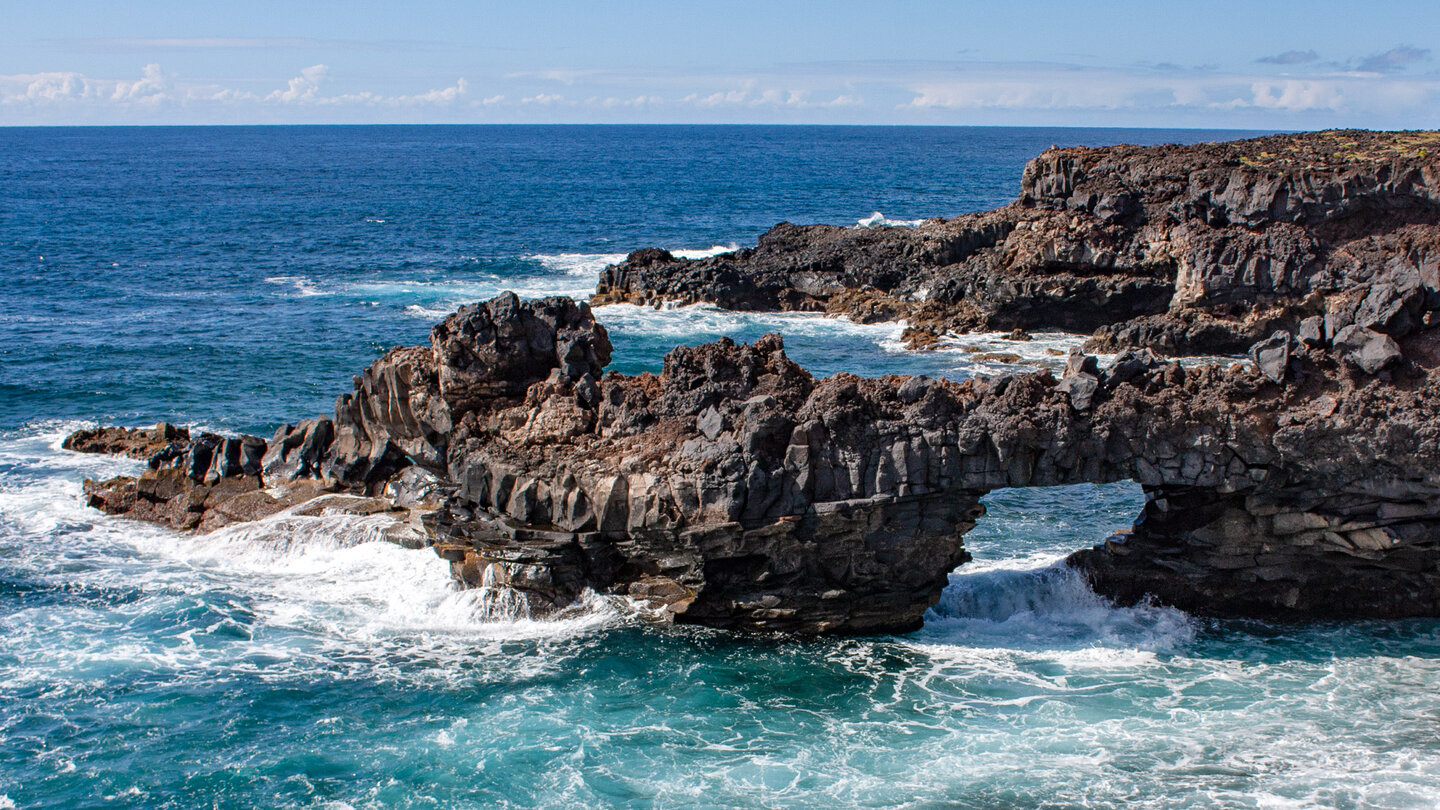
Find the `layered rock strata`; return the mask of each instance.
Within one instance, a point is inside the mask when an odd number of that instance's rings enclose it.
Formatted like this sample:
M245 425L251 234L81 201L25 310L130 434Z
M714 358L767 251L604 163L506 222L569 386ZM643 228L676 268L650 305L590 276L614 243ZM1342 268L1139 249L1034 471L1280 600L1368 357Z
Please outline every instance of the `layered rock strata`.
M778 224L751 248L698 260L678 259L663 251L644 249L604 271L593 302L710 302L729 309L819 311L865 320L907 320L913 345L927 347L949 332L1056 329L1094 334L1091 351L1146 347L1168 355L1236 354L1280 328L1294 333L1306 319L1318 318L1328 339L1352 325L1400 338L1420 330L1425 313L1440 305L1433 292L1440 284L1440 134L1337 131L1188 146L1051 149L1026 165L1017 201L996 211L926 221L917 227L855 228Z

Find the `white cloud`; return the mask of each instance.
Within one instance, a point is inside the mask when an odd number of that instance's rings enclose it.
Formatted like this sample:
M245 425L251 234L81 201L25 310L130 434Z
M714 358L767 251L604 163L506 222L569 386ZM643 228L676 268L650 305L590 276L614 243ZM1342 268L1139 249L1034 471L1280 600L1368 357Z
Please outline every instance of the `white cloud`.
M633 98L603 97L593 97L586 99L586 104L590 106L596 106L606 109L630 109L641 108L663 104L665 100L661 97L653 95L649 96L642 95Z
M312 101L316 99L321 83L326 80L329 68L323 64L318 64L302 69L300 75L289 80L287 89L274 91L267 96L265 100L289 103Z
M150 63L129 78L101 78L70 71L0 76L0 123L118 123L500 121L781 121L827 123L990 123L1300 128L1327 126L1418 127L1440 125L1440 74L1347 70L1277 57L1266 65L1229 73L1212 69L1146 66L1121 69L1038 63L922 62L839 62L786 65L755 73L551 70L491 78L482 94L463 78L447 86L407 89L399 77L384 77L387 90L356 88L352 77L339 75L325 64L311 64L286 81L232 83L193 80ZM1276 75L1272 63L1299 63L1301 72ZM1425 56L1409 53L1387 56L1392 63L1408 64Z
M163 107L183 120L222 118L233 113L259 113L286 108L330 108L335 110L369 108L442 108L456 105L466 99L470 85L462 77L453 85L410 94L388 94L366 91L329 95L324 92L332 73L324 63L305 67L283 87L262 93L211 83L187 82L165 72L158 64L147 64L136 79L111 79L90 77L76 72L55 72L35 74L0 75L0 110L7 110L0 123L71 123L76 119L129 121L137 115L154 114ZM503 101L503 94L483 99L479 105L494 105Z
M1255 107L1296 111L1323 110L1340 110L1346 102L1345 92L1333 81L1288 79L1279 81L1257 81L1252 86L1252 96L1249 103Z
M1261 112L1369 117L1375 120L1423 108L1415 106L1440 101L1440 77L1387 77L1358 73L1333 73L1302 77L1280 77L1188 70L1147 73L1055 66L1026 66L1004 71L988 66L941 80L918 81L909 87L913 95L901 109L981 111L1185 111L1190 113Z
M90 83L83 75L71 72L52 72L48 73L0 77L0 98L0 102L14 101L51 102L85 97L90 91Z
M810 101L812 91L804 89L780 88L776 87L760 89L755 86L758 82L751 81L747 87L704 94L691 93L678 99L678 105L705 109L726 108L787 108L791 109L849 107L857 106L863 103L858 97L842 93L826 101Z
M445 104L452 103L465 95L468 90L468 84L465 79L460 78L455 85L440 89L435 89L415 95L397 97L397 102L405 104Z
M143 69L141 79L132 82L116 81L110 100L152 105L171 100L168 80L158 64L148 64Z

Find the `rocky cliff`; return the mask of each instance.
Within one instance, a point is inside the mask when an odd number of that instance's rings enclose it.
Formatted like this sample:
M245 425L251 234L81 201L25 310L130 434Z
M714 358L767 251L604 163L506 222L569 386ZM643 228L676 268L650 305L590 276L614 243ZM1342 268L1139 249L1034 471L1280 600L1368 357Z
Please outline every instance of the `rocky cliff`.
M973 278L1006 256L1069 256L1058 264L1027 264L1035 283L990 286L1021 292L949 305L948 315L1063 312L1075 321L1144 308L1146 283L1168 284L1167 309L1122 322L1213 327L1233 339L1260 324L1275 328L1248 344L1251 363L1228 368L1166 360L1147 349L1126 350L1107 368L1076 352L1058 380L1048 371L960 383L916 377L814 377L786 357L780 336L673 350L659 375L604 373L611 344L587 305L557 298L525 302L511 295L462 308L433 329L430 346L393 349L361 375L330 416L282 427L271 440L108 430L73 436L68 446L149 458L143 475L86 485L99 508L201 529L272 512L320 493L348 493L350 508L394 510L450 563L459 582L521 595L536 614L563 607L589 589L643 601L668 618L723 627L826 634L914 629L965 555L962 536L983 517L982 495L996 488L1136 479L1149 497L1133 531L1071 557L1101 593L1126 602L1151 596L1199 613L1291 617L1440 615L1440 414L1435 406L1440 350L1432 253L1394 248L1434 243L1432 172L1399 168L1417 160L1397 135L1390 159L1316 169L1304 138L1271 164L1254 157L1288 142L1280 139L1194 148L1068 150L1046 153L1026 170L1026 197L1007 210L905 230L779 229L740 257L680 263L659 252L639 253L607 275L680 285L696 296L724 292L732 306L836 307L942 307L942 279ZM1288 229L1369 235L1369 251L1347 242L1354 265L1337 263L1333 241L1321 270L1291 274L1186 270L1180 259L1215 236L1274 247ZM1291 179L1240 190L1263 169ZM1239 155L1192 178L1202 156ZM846 283L887 275L886 289ZM931 283L924 303L904 290ZM1180 218L1162 229L1158 211Z
M1293 332L1309 317L1331 338L1352 323L1399 338L1417 331L1426 312L1440 305L1433 293L1440 285L1440 134L1338 131L1189 146L1052 149L1028 163L1016 202L1004 208L900 229L777 225L752 248L699 260L677 259L661 250L641 250L604 272L594 300L645 303L707 301L731 309L824 311L865 321L906 319L918 347L950 332L1056 329L1095 334L1092 350L1147 348L1170 355L1234 354L1281 328Z
M1148 593L1198 612L1255 615L1430 615L1440 608L1440 429L1432 374L1440 347L1430 331L1406 343L1409 353L1375 377L1349 357L1286 339L1282 359L1229 369L1165 362L1145 351L1124 354L1108 372L1078 353L1059 381L1047 372L959 383L921 378L815 378L786 358L778 335L745 346L726 341L671 352L660 375L594 377L607 340L584 306L552 300L524 304L506 297L461 311L436 328L429 350L393 350L369 369L330 418L281 429L261 461L217 477L194 459L207 438L164 446L139 481L94 485L97 505L186 527L245 517L238 504L264 514L287 504L272 488L306 486L389 497L400 506L426 509L430 541L467 585L503 585L522 593L536 612L565 606L587 588L641 599L679 619L718 626L815 632L872 632L915 628L965 554L962 537L984 513L978 499L995 488L1135 479L1145 486L1150 501L1131 536L1076 556L1103 592L1128 601ZM484 360L530 354L523 365ZM130 501L110 495L131 486Z

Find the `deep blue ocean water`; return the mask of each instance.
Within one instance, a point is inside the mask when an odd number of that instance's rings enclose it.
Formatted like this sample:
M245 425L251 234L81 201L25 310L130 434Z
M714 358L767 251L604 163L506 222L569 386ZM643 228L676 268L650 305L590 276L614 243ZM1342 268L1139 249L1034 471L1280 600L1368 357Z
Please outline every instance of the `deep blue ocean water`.
M959 570L922 630L906 636L835 640L743 637L696 628L659 628L602 599L562 622L486 616L433 553L388 546L363 517L287 518L196 537L101 516L80 504L80 480L134 469L132 462L60 452L59 438L79 424L174 422L268 435L276 425L326 411L353 374L393 344L423 342L431 324L456 305L512 289L524 294L588 294L603 264L649 244L698 255L749 243L774 222L900 222L990 208L1013 199L1024 162L1050 144L1193 141L1235 134L1144 130L761 127L318 127L312 128L0 129L0 767L0 807L1122 807L1440 807L1440 624L1427 621L1289 626L1201 621L1169 609L1111 607L1055 562L1134 520L1142 498L1132 485L995 492L987 518L965 540L977 560ZM896 328L813 317L602 307L617 348L613 368L652 371L673 345L781 331L792 356L819 374L919 372L960 377L1003 369L983 351L1017 352L1028 366L1050 364L1080 338L1055 334L1024 345L978 335L935 354L901 351Z

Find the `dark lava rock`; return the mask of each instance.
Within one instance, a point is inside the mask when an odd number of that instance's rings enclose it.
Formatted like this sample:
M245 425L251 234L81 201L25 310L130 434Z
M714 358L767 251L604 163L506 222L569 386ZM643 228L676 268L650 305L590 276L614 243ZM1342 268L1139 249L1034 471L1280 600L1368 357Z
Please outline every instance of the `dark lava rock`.
M729 307L900 313L934 336L950 329L1101 328L1095 340L1122 351L1109 371L1077 353L1058 383L1048 371L964 382L841 374L818 380L787 358L779 335L744 345L728 340L670 351L660 374L602 374L611 345L587 306L559 298L525 302L510 295L463 308L434 329L430 346L394 349L369 367L330 416L279 430L256 465L258 439L170 434L74 436L67 446L149 455L151 470L138 478L86 483L97 507L188 529L277 509L269 486L342 493L365 511L402 500L433 508L424 533L462 583L518 593L538 615L574 603L587 589L646 602L671 619L720 627L817 633L873 633L915 629L966 555L962 537L985 513L979 499L994 488L1137 480L1148 494L1144 515L1129 534L1071 556L1101 594L1125 603L1151 597L1201 614L1285 617L1440 616L1440 331L1424 331L1440 298L1436 226L1440 179L1426 133L1330 132L1212 145L1050 150L1027 166L1020 200L1005 209L906 229L776 226L753 248L690 263L645 250L604 273L599 300L711 300ZM1147 348L1242 352L1253 345L1256 368L1165 362Z
M1001 209L903 228L776 225L751 248L698 260L678 259L659 250L638 251L602 274L595 301L708 301L729 309L823 311L867 321L904 319L911 325L907 340L916 347L948 332L1058 329L1096 334L1091 351L1145 347L1170 355L1237 354L1281 328L1294 333L1303 320L1330 310L1335 314L1329 336L1352 323L1401 339L1421 328L1440 297L1440 134L1333 131L1210 144L1051 149L1026 165L1016 202Z
M1272 382L1279 383L1284 379L1290 358L1290 350L1292 339L1288 333L1280 331L1263 341L1254 344L1249 351L1250 358L1265 377Z
M1389 336L1360 326L1356 323L1344 328L1334 338L1334 348L1368 374L1375 374L1401 359L1402 355L1398 344Z

